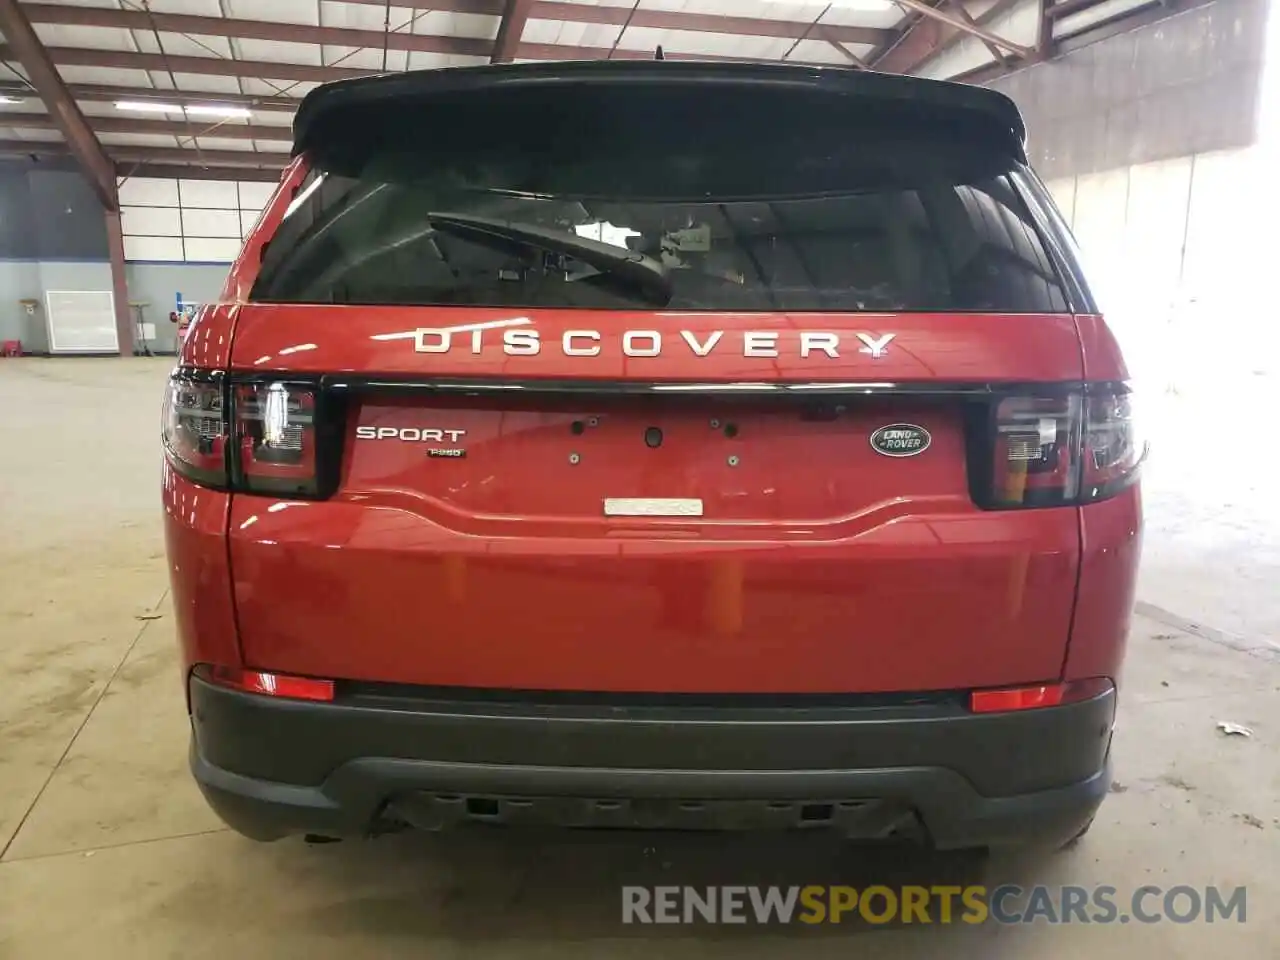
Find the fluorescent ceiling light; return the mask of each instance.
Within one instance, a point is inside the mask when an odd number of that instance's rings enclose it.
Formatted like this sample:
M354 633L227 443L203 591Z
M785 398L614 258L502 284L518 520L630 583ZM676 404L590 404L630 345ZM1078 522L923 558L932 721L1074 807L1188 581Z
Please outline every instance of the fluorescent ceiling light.
M246 108L227 105L210 104L208 105L192 105L186 107L186 114L193 116L204 116L234 118L250 118L251 112Z
M247 118L252 115L247 108L216 104L192 105L184 107L181 105L156 101L117 101L114 106L120 110L156 113L184 113L188 116L201 116L231 118Z
M7 95L0 95L0 104L16 104L22 102L21 98L12 97Z
M114 104L117 109L142 112L163 113L182 112L181 105L147 101L118 101Z

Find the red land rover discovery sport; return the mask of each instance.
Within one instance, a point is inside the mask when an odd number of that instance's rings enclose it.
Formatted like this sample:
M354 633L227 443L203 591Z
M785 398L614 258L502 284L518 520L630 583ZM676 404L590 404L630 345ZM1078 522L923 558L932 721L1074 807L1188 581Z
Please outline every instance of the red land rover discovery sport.
M471 820L676 828L830 827L849 837L915 836L941 847L1064 842L1083 832L1106 791L1116 692L1140 549L1139 461L1124 364L1085 284L1069 232L1025 159L1023 122L1011 101L989 90L893 76L788 66L659 61L516 65L409 73L329 84L308 95L295 119L295 157L233 268L220 302L203 307L183 344L164 412L166 534L192 724L191 767L210 804L232 828L260 840L301 833L343 837Z

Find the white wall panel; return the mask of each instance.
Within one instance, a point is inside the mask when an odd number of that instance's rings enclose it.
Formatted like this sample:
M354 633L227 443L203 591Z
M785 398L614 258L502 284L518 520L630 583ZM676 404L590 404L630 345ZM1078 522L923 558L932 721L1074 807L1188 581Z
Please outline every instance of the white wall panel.
M1184 261L1184 281L1189 296L1225 304L1237 299L1247 302L1256 298L1260 285L1275 282L1274 246L1265 239L1264 225L1268 222L1257 215L1262 198L1259 188L1269 180L1262 166L1263 153L1257 149L1210 152L1196 157L1189 207L1186 249Z
M1115 294L1116 278L1123 274L1123 266L1119 261L1123 253L1129 173L1126 168L1077 178L1074 209L1073 230L1080 246L1084 264L1096 293L1102 301L1104 309L1111 310L1109 301Z
M182 233L182 226L180 213L177 207L131 207L121 206L121 223L124 234L133 235L180 237Z
M132 177L120 179L118 189L119 197L121 205L140 206L177 206L179 201L177 181L168 179L143 178Z
M1252 381L1258 373L1280 374L1280 324L1270 323L1268 309L1275 270L1273 251L1260 225L1273 221L1280 195L1273 187L1266 155L1261 147L1204 154L1075 178L1048 184L1060 204L1069 191L1074 193L1073 225L1089 279L1125 352L1131 375L1149 395L1171 390L1187 393L1215 383Z
M1126 215L1125 256L1126 275L1137 285L1170 290L1180 279L1193 160L1189 157L1131 167Z
M232 210L238 208L237 184L233 181L189 180L179 180L180 201L184 208L198 208Z
M238 254L243 238L260 217L260 210L276 187L274 183L197 180L159 180L137 179L121 184L122 199L139 201L122 209L122 222L127 260L229 262Z
M200 238L188 237L185 241L185 252L187 261L214 262L232 262L239 253L241 245L241 239Z
M1181 298L1182 255L1192 169L1191 157L1130 167L1122 268L1113 279L1119 299L1113 325L1128 358L1131 376L1154 386L1169 368L1170 327Z
M1069 225L1073 224L1076 187L1076 180L1074 176L1045 183L1063 218Z
M183 207L183 232L186 237L237 238L241 237L240 219L238 210L214 210L192 209Z
M1183 304L1176 321L1182 350L1174 373L1182 384L1204 383L1214 378L1252 377L1258 370L1280 376L1280 327L1272 307L1277 269L1274 246L1266 227L1274 221L1277 200L1273 159L1257 147L1197 155L1194 165L1183 270Z
M239 205L241 209L260 209L264 207L278 185L274 182L262 182L248 181L238 183L239 195Z
M178 238L139 236L126 236L124 238L124 250L126 261L166 261L181 262L184 258L182 240Z

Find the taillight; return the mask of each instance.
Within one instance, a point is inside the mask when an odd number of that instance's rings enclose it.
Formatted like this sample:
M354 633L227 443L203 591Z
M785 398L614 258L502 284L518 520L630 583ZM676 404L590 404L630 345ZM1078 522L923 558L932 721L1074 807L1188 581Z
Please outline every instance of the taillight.
M1130 485L1136 480L1141 463L1147 453L1147 444L1140 434L1134 411L1133 394L1126 389L1091 394L1086 398L1083 442L1081 500L1088 501L1103 499Z
M224 385L219 378L197 378L175 375L170 381L163 406L162 423L162 439L167 457L176 470L197 482L208 486L225 487L228 477L227 454L227 431L225 409Z
M317 472L316 392L313 388L279 381L261 383L238 384L233 387L235 443L238 464L237 479L247 492L312 495L318 493Z
M266 379L226 384L220 376L182 372L173 375L165 398L162 433L167 458L176 471L200 484L246 492L287 496L318 497L332 491L337 454L326 457L322 451L327 437L332 447L335 431L322 431L318 411L318 394L315 384Z
M1052 396L1011 396L997 401L988 424L988 441L974 468L974 494L980 505L993 508L1041 507L1083 504L1109 497L1135 482L1147 448L1137 435L1128 386L1120 385Z

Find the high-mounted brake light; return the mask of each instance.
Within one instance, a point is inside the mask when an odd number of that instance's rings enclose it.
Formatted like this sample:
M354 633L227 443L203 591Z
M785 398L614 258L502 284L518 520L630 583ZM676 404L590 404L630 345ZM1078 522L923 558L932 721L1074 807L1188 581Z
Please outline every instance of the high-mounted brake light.
M1137 435L1130 390L1125 384L1056 396L1013 396L1000 400L994 410L985 462L977 464L975 495L982 505L992 508L1041 507L1089 503L1109 497L1135 482L1147 448Z

